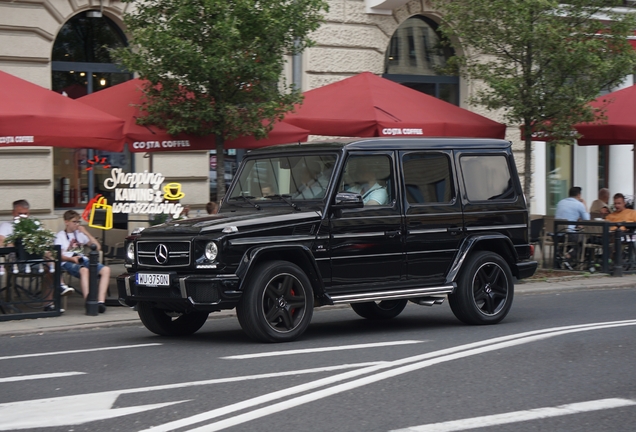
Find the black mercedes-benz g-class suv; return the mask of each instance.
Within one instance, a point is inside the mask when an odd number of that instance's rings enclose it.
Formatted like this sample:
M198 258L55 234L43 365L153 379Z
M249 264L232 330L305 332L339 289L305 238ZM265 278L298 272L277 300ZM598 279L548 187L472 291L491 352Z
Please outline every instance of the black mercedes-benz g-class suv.
M396 318L410 301L420 305L441 304L446 297L456 318L468 324L495 324L507 316L513 302L514 280L531 276L536 269L528 239L528 213L509 142L489 139L411 138L376 138L278 146L252 151L244 158L217 214L154 226L128 239L126 246L126 273L118 277L119 302L136 307L142 322L149 330L160 335L187 335L199 330L211 312L235 308L241 326L250 337L262 341L289 341L300 337L310 324L314 307L348 303L358 315L370 319Z

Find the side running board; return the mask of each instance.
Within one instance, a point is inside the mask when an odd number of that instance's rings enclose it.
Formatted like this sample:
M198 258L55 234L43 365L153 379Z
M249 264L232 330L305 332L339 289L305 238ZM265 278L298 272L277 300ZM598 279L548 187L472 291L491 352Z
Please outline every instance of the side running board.
M333 304L354 303L396 299L405 299L436 295L443 295L452 293L455 288L455 284L441 286L388 291L375 291L371 292L347 294L327 295Z

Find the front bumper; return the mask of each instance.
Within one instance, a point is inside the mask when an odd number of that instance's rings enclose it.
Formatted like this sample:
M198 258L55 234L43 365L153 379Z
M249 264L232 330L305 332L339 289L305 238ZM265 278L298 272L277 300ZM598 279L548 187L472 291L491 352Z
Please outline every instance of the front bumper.
M118 294L120 303L129 306L133 306L139 302L152 302L174 310L184 310L189 309L214 311L213 310L231 309L236 307L242 293L238 290L239 284L239 278L235 275L212 275L214 276L170 273L170 286L153 286L137 285L135 281L135 274L126 273L118 276L117 281Z

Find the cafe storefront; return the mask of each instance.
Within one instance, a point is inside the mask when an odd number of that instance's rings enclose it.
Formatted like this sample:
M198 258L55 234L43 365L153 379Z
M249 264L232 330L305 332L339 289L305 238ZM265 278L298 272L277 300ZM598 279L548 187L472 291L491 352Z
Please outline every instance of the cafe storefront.
M502 121L497 115L467 104L467 98L474 89L474 84L458 77L439 76L435 71L453 52L438 49L436 27L442 17L423 2L414 0L332 0L324 23L314 36L316 44L301 55L289 61L284 73L287 81L296 83L304 90L313 89L367 71L391 79L484 115L496 121ZM50 0L44 3L28 3L28 14L23 2L0 2L0 70L75 98L105 89L130 79L131 75L114 64L106 47L126 46L128 42L123 16L134 4L117 1L96 3ZM114 167L126 173L141 172L161 172L168 182L180 183L186 194L183 203L201 211L211 197L215 157L209 150L144 153L119 153L63 148L14 147L0 149L0 220L6 220L11 213L11 202L24 197L31 202L33 214L42 219L54 229L62 228L61 213L70 208L83 209L97 193L107 197L110 192L103 188L103 181ZM548 192L554 202L562 192L565 182L573 182L598 176L599 158L592 161L593 167L581 171L578 153L568 159L560 150L552 156L544 151L534 155L534 196L530 197L533 213L548 214ZM611 187L614 175L634 173L623 168L633 159L610 154L605 160L605 174ZM523 145L519 140L517 127L508 127L507 138L512 141L518 167L524 167ZM589 194L597 189L596 185L583 187ZM147 214L134 218L148 221ZM240 156L232 161L234 169Z

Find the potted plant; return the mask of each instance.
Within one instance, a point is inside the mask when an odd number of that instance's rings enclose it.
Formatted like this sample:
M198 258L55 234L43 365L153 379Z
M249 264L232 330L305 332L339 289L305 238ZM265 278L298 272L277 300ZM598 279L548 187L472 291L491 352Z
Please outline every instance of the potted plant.
M6 237L5 243L14 244L16 248L16 255L18 260L41 259L46 252L53 250L55 235L52 231L46 229L38 219L22 216L18 216L14 218L13 233Z

